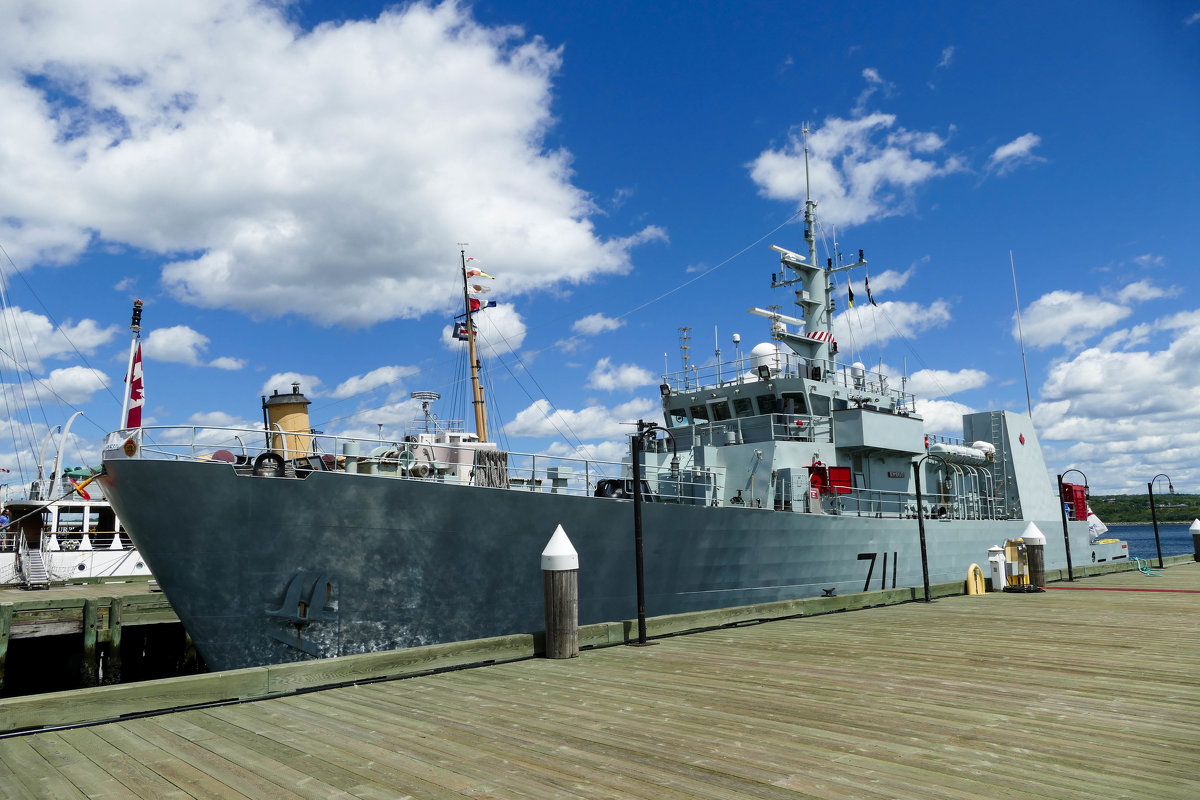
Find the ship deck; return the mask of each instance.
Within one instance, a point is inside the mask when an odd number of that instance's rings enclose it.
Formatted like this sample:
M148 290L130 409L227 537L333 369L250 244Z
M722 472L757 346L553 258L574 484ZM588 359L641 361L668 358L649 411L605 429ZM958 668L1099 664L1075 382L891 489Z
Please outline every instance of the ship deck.
M1200 564L1177 562L1156 578L1133 571L1053 584L1044 594L963 596L711 630L658 640L652 647L600 647L569 660L532 659L392 681L367 683L246 703L213 706L58 731L46 730L0 740L0 797L413 797L828 798L1127 797L1194 798L1200 747L1194 728L1200 705Z

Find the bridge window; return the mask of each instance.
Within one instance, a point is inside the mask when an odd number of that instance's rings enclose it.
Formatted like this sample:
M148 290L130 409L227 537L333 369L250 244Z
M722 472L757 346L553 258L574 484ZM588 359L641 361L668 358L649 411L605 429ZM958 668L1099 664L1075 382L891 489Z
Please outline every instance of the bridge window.
M798 415L803 415L807 414L807 404L805 395L800 392L787 392L782 395L784 413Z
M830 412L830 398L823 395L813 394L811 397L812 414L816 416L829 416Z
M670 409L667 413L667 420L670 427L676 427L688 425L687 409L679 408L677 409Z
M733 400L734 411L737 417L749 417L754 416L753 404L750 398L742 397L738 397Z
M694 423L703 423L709 421L708 409L702 405L690 407L690 413Z
M724 400L712 402L710 405L713 421L722 421L730 419L733 416L728 402Z
M757 403L760 414L771 414L776 412L778 408L778 399L773 395L767 395L761 395L757 397Z

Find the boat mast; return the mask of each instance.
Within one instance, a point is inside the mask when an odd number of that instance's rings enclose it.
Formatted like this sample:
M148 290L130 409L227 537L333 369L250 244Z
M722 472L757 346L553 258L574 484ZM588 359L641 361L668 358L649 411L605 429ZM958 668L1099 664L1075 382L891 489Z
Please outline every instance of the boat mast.
M816 313L804 312L806 334L811 335L819 331L828 331L831 316L827 300L829 293L831 276L823 270L804 283L809 292L811 305L817 309ZM808 128L806 124L803 129L806 187L806 197L804 217L804 236L808 249L808 264L818 268L815 232L815 211L817 204L812 198L809 164ZM814 351L818 363L828 360L828 343L822 342Z
M131 333L131 339L126 374L126 379L120 423L120 430L127 427L132 382L134 377L133 372L135 353L140 337L143 301L136 298L133 304L130 329Z
M466 315L466 332L471 370L472 398L474 409L476 432L480 442L487 442L486 416L483 393L479 378L481 366L477 354L466 263L465 248L460 253L462 270L464 303ZM466 243L459 243L465 247Z

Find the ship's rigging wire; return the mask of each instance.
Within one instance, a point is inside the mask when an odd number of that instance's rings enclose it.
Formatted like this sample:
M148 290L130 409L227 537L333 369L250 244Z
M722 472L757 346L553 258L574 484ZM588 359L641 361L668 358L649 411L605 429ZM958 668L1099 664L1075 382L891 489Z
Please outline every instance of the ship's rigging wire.
M617 315L613 319L623 319L676 293L729 264L799 218L803 212L798 209L777 225L755 240L713 266L670 289ZM527 360L523 359L510 346L510 352L536 386L541 398L546 400L553 412L558 410L534 375ZM532 403L538 399L524 386L521 380L496 352L494 347L489 346L493 356L505 366L515 383ZM547 418L567 443L580 453L580 448L587 447L573 430L569 431L576 441L562 433L549 413ZM460 378L453 380L454 391L451 408L457 408L459 401L459 389L463 384ZM403 379L399 379L339 400L343 402L398 382ZM324 424L335 422L369 413L369 408L350 415L326 419ZM559 344L555 343L526 353L526 359L532 358L555 347ZM526 330L532 331L542 329L566 316L551 318ZM331 404L312 409L328 408ZM512 344L501 334L507 344ZM560 419L565 423L565 418L560 415ZM459 365L464 361L460 357Z
M907 349L927 372L929 380L936 386L939 392L938 397L944 397L950 394L937 376L937 371L928 365L899 328L887 310L887 301L880 305L872 306L877 310L871 313L872 321L876 328L875 341L879 341L878 328L878 320L882 317L891 328L896 339L900 340ZM854 313L855 309L847 309L843 314L850 342L852 357L856 350L853 330L856 324L861 325L862 312ZM822 224L817 219L817 228L820 234L821 242L827 253L833 252L837 263L840 267L841 255L837 250L836 240L831 250ZM878 356L881 363L882 352L876 351L872 354ZM847 270L847 285L851 282ZM839 288L836 284L837 279L834 275L835 288ZM907 379L907 374L900 376Z
M16 265L6 248L0 242L0 252L10 268L8 274L0 267L0 308L3 314L3 334L9 345L7 349L0 346L0 352L13 366L14 383L3 388L4 402L13 444L16 473L26 478L20 442L23 437L32 458L36 458L38 450L33 431L38 427L34 419L31 404L37 406L46 430L52 429L42 397L43 390L53 396L60 406L76 411L80 410L55 390L49 380L35 376L30 364L45 362L32 332L27 330L21 335L18 316L10 302L8 288L11 275L19 278L32 298L53 326L53 330L68 344L75 355L95 377L97 381L119 405L121 401L114 395L103 372L92 366L42 300L36 291ZM28 425L24 437L18 433L19 422L12 403L24 409ZM82 418L104 433L108 430L84 412ZM68 446L71 442L60 442L60 448ZM85 459L79 451L80 462Z

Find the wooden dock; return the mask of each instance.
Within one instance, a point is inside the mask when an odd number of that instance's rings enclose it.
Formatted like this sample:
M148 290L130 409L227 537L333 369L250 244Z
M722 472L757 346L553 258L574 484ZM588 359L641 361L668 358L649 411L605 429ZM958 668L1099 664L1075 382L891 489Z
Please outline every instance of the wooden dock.
M942 597L935 601L795 618L665 638L647 647L606 646L567 660L530 659L400 680L376 682L0 739L1 797L424 798L478 797L691 798L1188 798L1200 797L1200 624L1200 563L1175 564L1158 578L1130 572L1055 583L1045 594Z
M5 685L10 641L80 634L81 675L80 685L93 686L100 682L104 662L103 678L105 683L120 682L123 632L132 626L178 623L178 619L164 595L152 589L148 580L137 578L124 581L96 582L56 586L46 590L28 591L12 587L0 589L0 689Z

